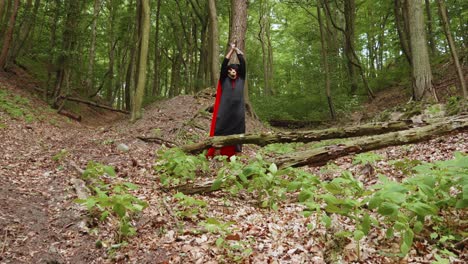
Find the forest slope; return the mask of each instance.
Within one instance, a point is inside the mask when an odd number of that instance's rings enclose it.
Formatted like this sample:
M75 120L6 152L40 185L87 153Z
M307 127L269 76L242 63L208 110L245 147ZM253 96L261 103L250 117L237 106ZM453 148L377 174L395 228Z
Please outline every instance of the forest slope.
M195 214L179 217L184 210L180 200L161 186L160 177L154 170L155 161L159 159L156 153L163 143L195 141L206 135L210 116L202 112L212 99L209 93L198 97L181 96L147 107L142 120L132 125L121 115L111 114L107 122L103 113L88 124L81 124L57 115L39 100L29 94L15 77L2 75L0 79L3 106L12 101L17 108L0 110L0 182L0 227L1 233L0 262L5 263L168 263L227 263L242 259L246 263L266 263L272 261L284 263L328 263L340 260L346 263L357 261L356 244L352 239L335 236L335 232L354 229L348 218L334 215L329 229L319 224L315 216L305 217L301 214L305 206L290 200L279 204L277 211L260 207L250 193L244 192L237 196L221 191L204 196L198 195L192 196L203 203ZM87 226L81 224L83 219L88 219L88 212L75 203L76 193L72 180L81 176L76 168L85 169L91 160L114 167L117 175L116 180L134 183L140 188L132 194L148 203L148 207L133 220L138 233L127 240L128 246L116 243L116 222L108 221L104 224L89 220ZM328 181L348 170L367 187L378 182L379 173L399 182L407 176L395 167L393 161L405 159L429 162L452 159L455 151L468 153L468 131L443 136L426 142L398 147L384 148L373 153L381 158L369 163L356 162L359 157L349 156L340 158L324 167L307 167L303 170L317 174L321 180ZM360 260L369 263L428 263L435 260L435 255L441 255L436 243L425 237L417 238L416 245L404 259L397 258L398 238L386 239L384 230L372 228L370 235L360 241ZM229 224L220 231L210 231L207 219L217 219ZM450 257L452 263L467 262L467 250L460 250ZM163 142L148 143L141 141L136 136L151 136L162 137ZM250 157L269 152L249 146L244 153ZM251 131L265 130L262 125L249 120ZM211 171L213 175L222 164L213 161ZM466 219L466 212L459 215L451 215L453 219ZM121 144L126 144L128 151L121 149ZM227 230L231 233L226 236L221 234ZM226 240L218 244L220 236Z

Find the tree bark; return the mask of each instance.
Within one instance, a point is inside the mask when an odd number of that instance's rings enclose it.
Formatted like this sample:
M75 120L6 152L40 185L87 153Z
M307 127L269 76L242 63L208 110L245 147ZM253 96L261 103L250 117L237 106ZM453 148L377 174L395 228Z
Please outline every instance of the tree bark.
M141 12L138 16L138 19L140 19L140 25L141 27L139 39L140 39L139 52L137 82L131 114L131 121L136 121L142 117L142 105L144 93L146 78L147 62L149 41L150 25L150 15L149 0L141 0Z
M12 50L11 55L10 61L14 62L19 55L28 39L30 35L30 33L34 27L40 3L40 0L35 0L33 9L31 12L32 4L32 0L28 0L26 7L25 15L24 15L26 19L23 20L20 26L19 33L17 40Z
M322 20L321 11L321 0L317 0L317 14L319 25L321 41L322 61L324 67L325 75L325 88L326 92L327 100L329 107L331 117L332 121L336 119L336 116L333 104L331 95L330 74L328 62L327 45L326 40L324 32L324 28Z
M405 56L406 59L411 66L412 62L411 55L409 40L409 35L406 29L405 23L406 24L407 24L405 20L407 16L404 15L405 10L406 9L402 8L401 0L394 0L394 8L395 24L399 38L402 51Z
M444 32L448 42L453 60L456 68L458 78L460 83L460 87L462 91L463 95L465 99L468 99L468 94L464 77L463 73L459 60L455 44L450 30L449 21L445 4L443 0L438 0L439 13L441 15Z
M456 130L468 128L468 116L456 117L448 121L440 122L425 126L397 132L393 132L375 136L360 138L336 145L312 149L283 155L274 159L274 161L279 168L290 167L295 167L307 165L315 166L325 164L330 160L353 153L359 153L382 148L388 146L403 145L411 143L415 143L421 141Z
M218 25L216 5L215 0L208 0L209 11L210 23L210 50L211 54L210 55L211 61L210 66L211 64L211 82L209 86L216 87L218 81L219 75L219 46L218 42L219 40Z
M161 95L160 82L160 72L161 54L159 46L160 42L159 37L160 18L161 0L157 0L156 13L156 25L155 32L154 37L155 35L154 54L154 63L153 61L154 66L153 79L152 96Z
M248 6L248 0L231 0L231 15L229 35L229 40L227 46L228 47L230 46L229 43L235 43L238 48L244 51L244 58L247 59L245 48L245 39L246 35L248 18L247 14ZM248 81L247 79L245 80L244 95L247 113L253 117L257 118L249 99ZM237 56L232 57L233 62L237 62Z
M94 65L95 61L96 45L96 32L97 22L98 16L100 12L100 0L94 0L94 5L93 20L91 28L91 42L89 51L88 66L88 71L86 81L86 94L90 94L94 89Z
M433 30L432 25L433 21L432 14L430 6L430 0L425 0L425 6L427 18L427 25L429 44L432 56L433 55L435 55L437 51L436 46Z
M13 36L13 32L15 27L16 19L19 7L19 0L15 0L14 3L13 9L9 20L8 27L3 38L3 44L2 49L0 55L0 71L4 71L8 61L7 60Z
M198 143L186 145L181 147L182 150L189 153L198 153L210 147L220 148L220 147L238 144L255 144L261 146L263 146L274 143L309 142L338 138L344 138L378 134L400 130L407 129L411 126L406 122L399 122L371 124L367 124L359 126L340 128L332 128L321 130L317 130L298 132L283 132L272 134L235 135L210 137Z
M425 98L430 98L430 93L437 102L438 100L432 82L432 75L427 44L424 23L423 3L422 0L407 0L409 16L410 38L410 43L412 59L412 69L413 91L413 100L419 101Z

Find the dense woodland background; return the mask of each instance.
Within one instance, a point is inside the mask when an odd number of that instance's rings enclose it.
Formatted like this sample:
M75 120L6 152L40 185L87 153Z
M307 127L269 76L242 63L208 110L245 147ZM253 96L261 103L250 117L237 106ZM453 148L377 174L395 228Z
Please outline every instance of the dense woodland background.
M184 94L193 94L216 83L220 64L229 41L236 42L246 53L248 68L248 95L256 113L263 119L306 120L328 120L347 113L366 99L372 99L375 93L390 87L400 86L408 98L438 100L432 86L433 78L439 77L433 68L448 61L459 67L465 61L468 42L468 2L458 0L412 0L344 1L304 0L300 1L260 0L242 1L184 0L88 0L84 1L64 0L45 1L37 0L1 0L0 5L0 38L2 45L0 68L7 71L12 64L20 65L40 78L43 98L56 107L60 107L64 96L75 97L95 101L132 112L132 119L139 119L141 106L157 100ZM466 90L459 81L457 86L444 95L466 95ZM248 18L235 27L233 20L244 14ZM243 32L235 32L239 26L247 29Z

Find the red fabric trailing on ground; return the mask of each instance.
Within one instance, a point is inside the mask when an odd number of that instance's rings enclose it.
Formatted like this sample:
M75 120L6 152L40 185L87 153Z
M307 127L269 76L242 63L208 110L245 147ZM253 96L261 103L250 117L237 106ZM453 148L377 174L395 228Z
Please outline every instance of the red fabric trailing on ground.
M210 130L210 137L213 137L215 132L217 115L221 98L222 93L222 89L220 79L218 82L216 96L213 112ZM235 155L236 151L234 146L224 146L226 147L222 147L220 151L220 155L224 155L229 157ZM208 151L206 155L207 157L211 157L215 156L215 148L211 147Z

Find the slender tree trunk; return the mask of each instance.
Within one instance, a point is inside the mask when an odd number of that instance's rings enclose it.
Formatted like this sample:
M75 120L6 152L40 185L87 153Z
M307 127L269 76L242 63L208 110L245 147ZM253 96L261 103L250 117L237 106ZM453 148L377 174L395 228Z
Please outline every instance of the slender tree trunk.
M19 0L15 0L14 2L14 6L9 20L8 27L3 38L3 44L2 49L0 55L0 71L4 71L6 67L8 62L7 60L9 51L10 51L14 28L15 28L16 19L19 7Z
M404 20L408 17L404 15L406 9L402 8L401 0L394 0L394 8L395 22L397 31L399 38L402 51L405 56L406 59L411 66L411 62L412 63L410 46L409 41L409 35L405 25L408 23Z
M161 95L160 80L160 68L161 58L159 44L160 40L159 39L160 34L159 30L160 24L160 16L161 0L157 0L156 13L156 23L155 34L154 55L154 66L153 79L152 96Z
M331 95L330 80L330 75L328 62L328 58L326 40L324 32L324 28L320 9L321 9L321 0L317 0L317 14L319 25L321 41L322 58L322 62L324 67L325 75L325 85L327 100L329 107L331 117L332 121L336 119L336 116L333 104Z
M208 0L209 11L210 19L210 30L211 34L210 41L211 39L210 45L211 56L210 54L211 61L211 81L210 85L215 88L217 83L220 69L219 68L219 40L218 25L216 5L215 0Z
M433 21L432 14L430 6L430 0L425 0L425 6L427 18L427 28L428 32L429 44L432 56L433 54L434 56L437 52L434 35L432 25Z
M60 13L60 7L61 3L60 0L55 0L54 3L54 16L48 21L51 25L50 40L50 44L51 50L55 50L57 45L56 46L57 38L57 29ZM48 58L47 77L47 81L43 97L46 102L48 101L48 91L50 87L51 89L51 84L52 74L57 71L56 70L55 62L56 60L54 52L50 52Z
M355 35L354 33L355 21L355 17L356 9L354 0L344 0L345 9L344 7L345 23L345 44L344 51L348 60L347 62L348 72L350 84L350 90L351 94L355 94L358 88L356 74L355 64L353 55L354 43L354 39Z
M54 102L53 106L54 108L58 107L57 103L60 95L64 84L68 88L70 74L71 70L71 64L73 60L73 55L76 44L75 35L77 30L79 13L80 13L79 3L78 1L70 0L67 4L66 8L67 14L65 25L62 38L62 54L59 56L57 65L59 68L56 74L57 78L56 79L54 95Z
M94 4L93 21L91 27L91 41L89 53L88 64L88 70L86 82L86 89L85 94L90 94L94 89L94 67L95 63L96 43L96 37L97 31L96 33L97 22L98 16L100 12L100 0L94 0Z
M142 116L142 105L145 88L147 64L148 50L149 45L150 23L150 13L149 0L141 0L141 13L138 15L138 19L140 19L141 31L140 29L141 34L139 38L140 39L139 52L138 69L137 84L134 99L134 104L132 105L131 118L133 122L141 118Z
M6 27L4 21L7 19L3 19L7 16L8 12L7 7L9 6L7 0L1 0L0 3L0 42L3 40L4 30ZM11 0L10 1L11 3Z
M423 0L407 0L409 14L410 36L410 43L412 58L412 68L413 90L413 97L417 102L424 98L428 98L431 93L436 101L438 100L432 84L432 74L430 64L426 38L426 34L424 25Z
M442 19L442 23L445 35L450 48L451 54L456 68L457 74L462 92L465 99L468 99L468 94L466 86L466 84L461 66L459 60L455 44L450 30L449 21L445 4L443 0L437 0L439 9L439 12Z
M19 32L19 36L18 36L13 49L11 53L10 61L16 61L17 56L18 57L24 46L28 41L29 36L31 31L35 24L38 10L40 4L40 0L35 0L33 9L31 12L32 4L32 0L28 0L26 7L25 16L26 19L23 20L20 26Z

